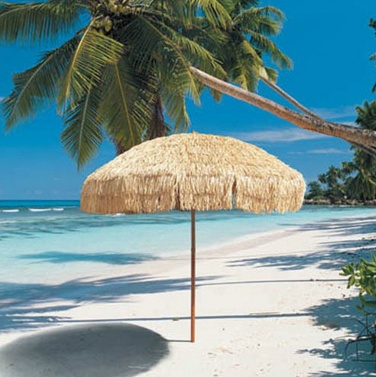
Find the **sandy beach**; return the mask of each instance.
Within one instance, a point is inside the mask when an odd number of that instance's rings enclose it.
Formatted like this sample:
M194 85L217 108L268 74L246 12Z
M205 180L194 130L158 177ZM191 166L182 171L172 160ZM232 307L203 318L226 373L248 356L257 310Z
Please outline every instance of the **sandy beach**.
M110 267L98 270L95 276L78 276L73 280L57 282L54 289L74 289L80 292L80 300L54 299L54 292L46 291L39 302L31 307L15 301L13 306L8 298L6 311L1 316L3 330L0 334L0 377L86 377L124 377L131 376L160 377L221 377L282 376L291 377L350 376L373 375L374 363L355 361L355 345L350 345L345 355L346 344L362 330L356 319L364 319L355 307L358 303L357 291L346 289L346 279L339 274L342 267L359 255L367 257L371 250L375 251L376 217L342 219L311 224L263 234L202 252L198 244L197 270L196 344L189 343L190 277L189 255L178 257L168 257L133 265Z

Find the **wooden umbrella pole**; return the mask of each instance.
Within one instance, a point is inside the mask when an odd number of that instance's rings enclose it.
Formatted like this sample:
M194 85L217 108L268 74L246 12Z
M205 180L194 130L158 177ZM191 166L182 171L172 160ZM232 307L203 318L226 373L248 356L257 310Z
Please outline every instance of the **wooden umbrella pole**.
M191 343L195 342L195 289L196 269L196 243L195 220L195 210L191 210Z

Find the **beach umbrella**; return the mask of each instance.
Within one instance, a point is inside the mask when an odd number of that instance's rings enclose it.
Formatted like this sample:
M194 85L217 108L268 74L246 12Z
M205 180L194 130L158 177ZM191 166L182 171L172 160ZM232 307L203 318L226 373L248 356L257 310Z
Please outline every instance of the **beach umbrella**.
M258 147L233 138L194 133L184 133L150 140L132 148L98 169L85 180L81 194L81 209L88 213L107 214L126 213L130 214L155 212L172 210L191 211L191 341L195 342L195 267L196 245L195 218L196 211L221 210L234 208L255 213L263 213L295 211L301 207L305 190L305 183L301 174Z

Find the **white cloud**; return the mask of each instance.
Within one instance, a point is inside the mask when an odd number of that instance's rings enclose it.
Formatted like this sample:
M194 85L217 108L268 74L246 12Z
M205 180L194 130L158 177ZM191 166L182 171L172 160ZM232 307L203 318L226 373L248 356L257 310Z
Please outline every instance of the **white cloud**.
M306 131L302 129L290 128L291 129L277 130L271 130L251 132L246 132L232 133L232 136L248 142L268 142L272 143L285 142L292 142L297 141L317 139L326 138L327 136L322 134Z
M346 151L341 150L334 148L329 148L325 149L316 149L307 151L306 153L313 154L348 154L348 152Z
M356 105L352 105L354 106L346 106L335 108L315 108L311 110L316 113L326 120L332 120L345 118L352 117L356 118L356 111L355 109Z
M298 155L317 154L350 154L350 152L348 151L341 150L334 148L329 148L325 149L315 149L304 151L294 151L288 152L288 154L293 155Z

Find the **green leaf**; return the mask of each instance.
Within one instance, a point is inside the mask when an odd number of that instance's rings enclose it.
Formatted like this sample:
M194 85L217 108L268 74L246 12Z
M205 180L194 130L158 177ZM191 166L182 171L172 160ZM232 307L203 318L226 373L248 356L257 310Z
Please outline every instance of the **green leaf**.
M60 84L60 90L58 94L58 104L60 111L67 103L72 102L71 107L75 107L75 100L79 101L84 94L94 86L98 85L101 81L103 76L103 71L106 65L117 63L122 53L124 48L123 44L113 39L102 34L89 26L84 32L81 39L72 55L68 66L62 77Z
M162 85L168 85L168 83L173 81L180 91L188 92L195 101L199 101L199 88L196 80L190 69L191 64L182 50L188 48L188 43L184 45L183 38L179 36L169 28L166 27L161 29L161 24L157 21L152 21L143 17L137 17L127 29L128 43L136 45L143 51L143 54L135 54L139 50L134 50L129 59L135 62L136 69L142 71L149 71L156 72L156 76ZM189 53L194 53L196 45L193 43L189 45L191 49ZM208 58L210 54L202 55L202 59ZM183 44L183 48L180 48L179 42Z
M47 2L19 4L0 2L0 41L12 43L16 41L27 42L39 42L42 40L54 40L57 36L66 34L77 26L80 13L83 9L81 1L58 1L57 0Z
M348 281L348 288L354 285L356 280L355 281L355 276L351 276Z
M175 127L175 131L186 131L190 123L189 117L187 111L185 100L185 96L183 92L175 91L168 92L168 94L165 90L162 96L164 105L169 118L173 122Z
M102 120L98 115L98 109L101 101L101 97L97 88L92 87L80 98L75 107L69 107L64 114L64 122L66 127L61 136L61 140L65 148L71 157L77 161L78 169L85 164L95 155L103 139Z
M263 52L269 55L274 63L280 68L286 69L287 68L292 68L292 63L290 59L284 54L279 49L275 43L265 36L256 32L250 31L251 38L250 43Z
M146 131L151 119L151 110L150 103L153 103L153 87L151 92L148 90L147 81L143 80L127 63L127 59L122 59L116 64L109 64L104 72L103 79L103 90L101 106L99 110L101 116L104 120L106 129L110 136L126 149L138 144L142 141L142 136Z
M244 10L240 13L234 18L234 24L239 26L243 30L248 32L253 31L268 36L273 36L277 35L280 31L282 27L282 23L284 19L284 14L278 9L274 7L267 6L265 7L255 7L248 9Z
M205 15L210 24L225 29L229 29L232 25L232 21L230 16L225 7L221 3L220 1L216 0L191 0L192 5L199 7Z
M14 89L10 95L4 99L2 104L6 120L6 131L23 120L34 115L40 107L44 105L46 101L50 101L54 100L57 92L57 84L79 42L79 37L74 37L60 47L45 54L39 63L35 66L21 73L13 75Z

